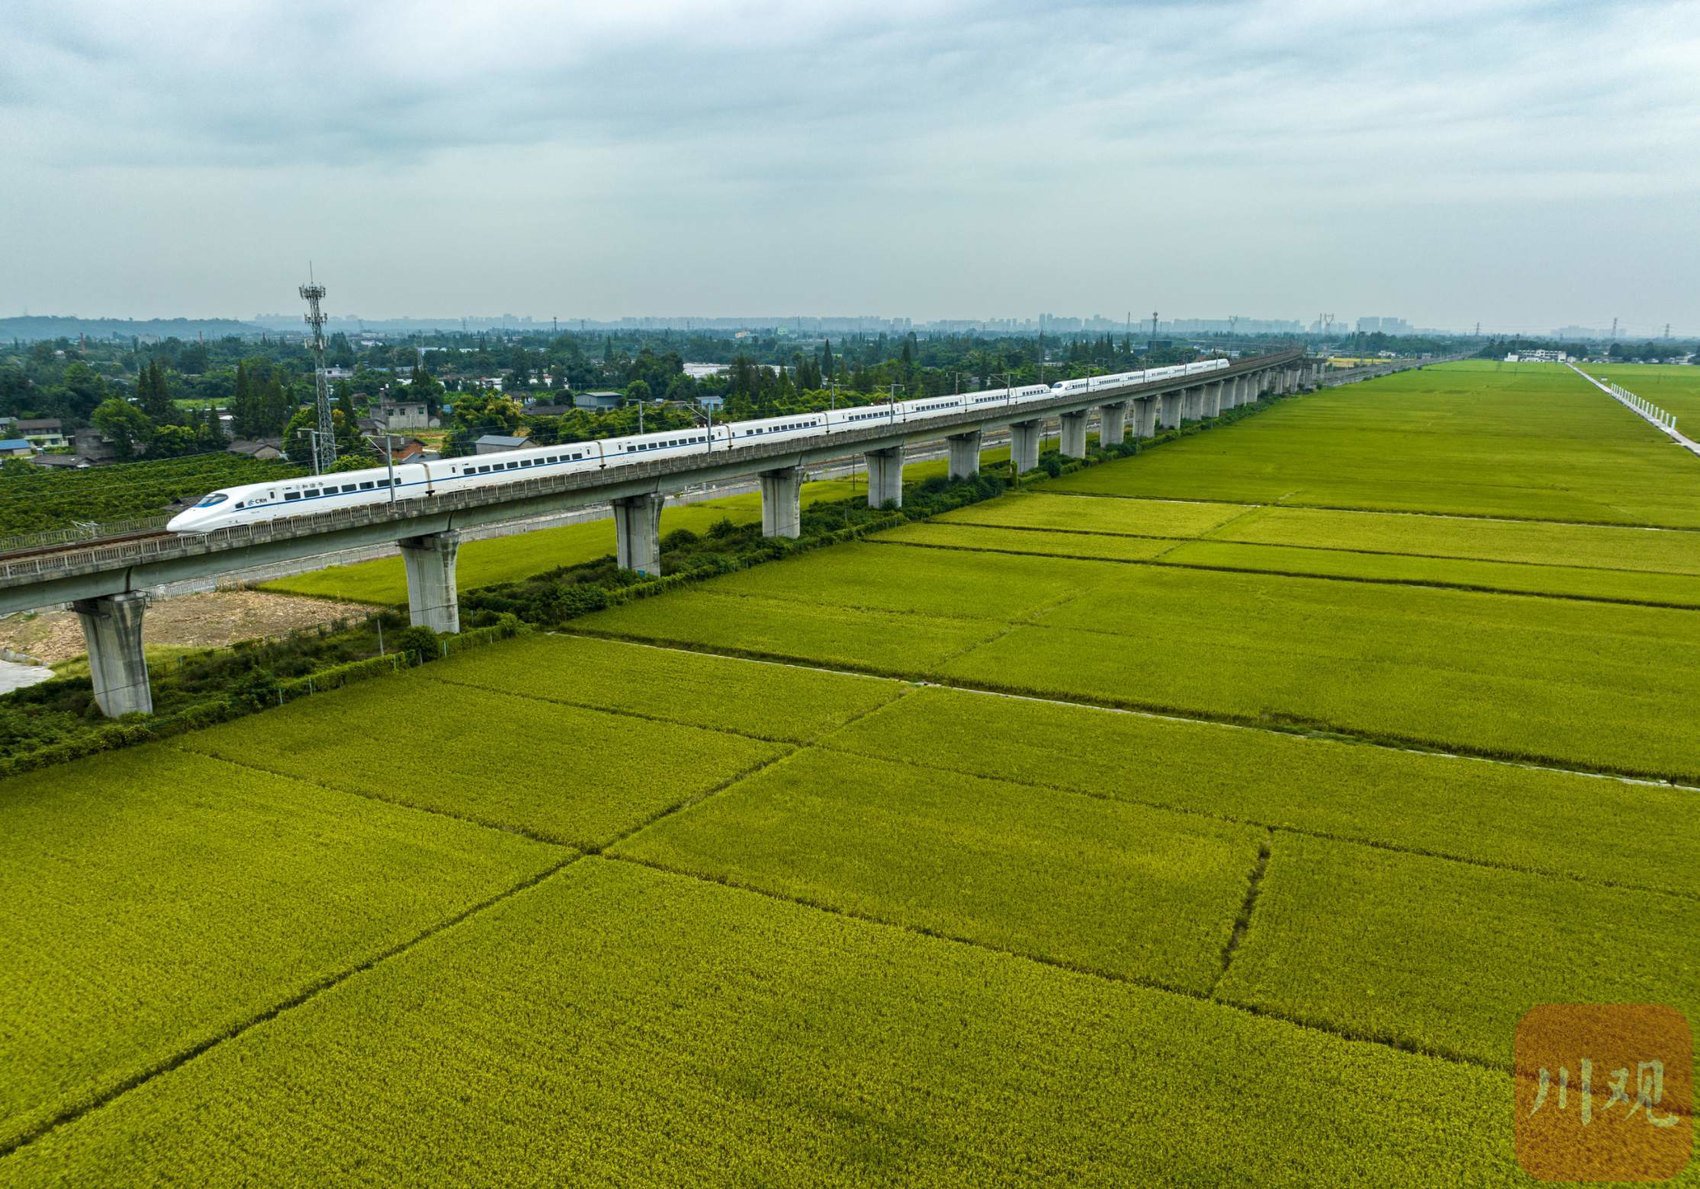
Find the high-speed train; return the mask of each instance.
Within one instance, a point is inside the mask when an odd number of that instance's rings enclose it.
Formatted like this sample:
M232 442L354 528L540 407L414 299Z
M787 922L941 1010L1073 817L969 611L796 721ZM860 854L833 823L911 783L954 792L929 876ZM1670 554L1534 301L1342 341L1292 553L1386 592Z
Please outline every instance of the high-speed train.
M1018 405L1072 393L1160 381L1228 367L1227 360L1216 359L1143 371L1065 381L786 416L511 451L376 468L216 489L167 523L169 532L201 533L231 526L377 503L424 498L462 489L498 486L544 475L611 469L663 457L675 457L891 423L900 424L987 407Z

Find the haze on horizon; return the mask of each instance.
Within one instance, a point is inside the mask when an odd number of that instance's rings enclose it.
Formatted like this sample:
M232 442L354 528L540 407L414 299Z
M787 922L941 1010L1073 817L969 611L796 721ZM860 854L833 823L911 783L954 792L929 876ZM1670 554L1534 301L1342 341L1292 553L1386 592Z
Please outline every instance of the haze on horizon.
M290 308L311 258L333 313L384 316L512 312L545 318L803 313L975 318L1064 314L1292 317L1398 314L1419 325L1542 331L1565 323L1700 331L1700 1L1369 5L1336 1L1029 5L1001 0L868 0L797 5L767 0L627 0L621 3L229 3L14 0L0 72L0 119L9 183L0 189L0 313L241 317Z

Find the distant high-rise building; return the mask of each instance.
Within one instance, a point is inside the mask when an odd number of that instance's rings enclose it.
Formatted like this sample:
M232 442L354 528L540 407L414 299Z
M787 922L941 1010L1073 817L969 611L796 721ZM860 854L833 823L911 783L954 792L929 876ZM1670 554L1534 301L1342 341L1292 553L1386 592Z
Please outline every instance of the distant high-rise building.
M1404 335L1413 333L1413 326L1404 318L1387 316L1357 318L1356 329L1360 333L1378 333L1394 335Z

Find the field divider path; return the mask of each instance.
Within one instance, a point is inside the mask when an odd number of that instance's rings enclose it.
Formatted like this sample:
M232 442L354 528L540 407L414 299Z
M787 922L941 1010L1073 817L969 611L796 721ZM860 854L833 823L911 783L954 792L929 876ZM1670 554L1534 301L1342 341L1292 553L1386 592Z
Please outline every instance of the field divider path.
M1681 611L1700 610L1696 604L1659 600L1519 589L1474 583L1323 573L1313 571L1212 565L1199 562L1163 560L1176 549L1198 542L1203 538L1174 539L1172 545L1149 558L1123 558L1053 552L1041 553L973 545L955 545L936 542L886 540L870 537L866 543L883 546L1028 558L1038 556L1111 565L1156 567L1214 573L1259 575L1311 580L1451 591L1610 605L1645 607ZM1368 557L1408 557L1438 560L1481 561L1485 564L1561 568L1550 563L1497 562L1490 560L1364 550L1336 549L1325 546L1276 545L1223 540L1212 542L1225 545L1254 544L1258 547L1353 553ZM1608 573L1666 575L1666 571L1646 571L1610 567L1574 567Z
M233 766L308 784L326 791L358 797L383 804L457 821L482 828L516 835L553 847L578 851L582 849L519 825L453 812L448 810L315 779L250 761L232 759L224 755L182 747L177 740L166 740L163 745L181 752L210 759Z
M1511 1076L1514 1072L1510 1064L1485 1061L1475 1055L1437 1046L1422 1046L1397 1037L1357 1032L1311 1019L1302 1019L1264 1006L1216 998L1205 992L1169 985L1145 976L1109 972L1060 959L1017 950L913 924L898 922L807 898L774 891L729 877L691 870L645 857L620 853L607 853L597 856L598 860L625 863L675 877L686 878L885 929L889 929L950 945L963 946L1015 960L1066 972L1078 977L1131 986L1191 1000L1252 1017L1273 1020L1307 1031L1354 1043L1368 1044L1420 1057Z
M1274 502L1255 506L1289 509L1303 509L1470 521L1484 521L1514 524L1550 524L1589 528L1621 528L1700 534L1700 526L1542 516L1513 516L1502 512L1480 513L1373 506L1358 504L1293 501L1282 497ZM1110 499L1141 503L1154 502L1150 495L1104 491L1082 491L1039 488L1035 490L1049 496L1086 499ZM1244 502L1214 497L1189 497L1165 494L1158 502L1205 504L1219 504ZM951 523L936 519L931 523Z
M618 857L607 854L610 848L628 840L664 820L704 803L799 753L816 747L818 738L833 731L847 727L873 713L899 701L911 691L905 688L893 700L869 708L803 742L786 742L780 752L728 777L711 788L684 798L650 815L603 843L586 849L584 853L607 857Z
M942 667L982 647L997 642L1020 628L1035 625L1039 617L1075 601L1089 592L1084 589L1070 591L1032 607L1015 618L1002 623L999 630L984 639L971 642L942 656L937 663Z
M1627 784L1678 789L1700 795L1700 785L1639 769L1572 766L1550 756L1494 749L1476 749L1384 732L1361 731L1319 721L1256 719L1243 715L1217 714L1160 704L1079 697L1065 698L936 674L921 675L913 671L795 658L784 654L710 645L695 641L573 626L560 634L723 657L757 663L791 665L848 675L868 676L986 695L1138 715L1153 719L1204 724L1382 748L1388 750L1612 780ZM976 648L1009 633L1001 632L972 646ZM1091 628L1072 629L1093 635Z
M780 745L796 745L798 740L761 734L728 726L704 727L683 717L670 717L623 707L612 707L587 701L517 689L500 690L504 695L541 703L594 711L660 724L690 727L738 736L752 741ZM424 678L447 686L489 693L493 687L480 683L465 681L426 672Z
M1593 876L1557 868L1492 860L1356 835L1194 807L1156 799L1119 797L1096 791L1004 774L995 778L1003 783L1057 794L1121 804L1133 804L1209 821L1266 830L1271 836L1285 834L1392 853L1441 860L1475 868L1566 880L1588 886L1649 894L1700 903L1700 892ZM885 762L939 774L963 775L961 770L908 757L881 756ZM869 753L836 745L828 739L810 746L859 759L867 759ZM1475 757L1435 757L1472 761ZM1598 779L1591 773L1565 773ZM1245 907L1248 915L1254 898L1249 897ZM964 693L981 693L985 691L958 690ZM1139 713L1108 710L1112 713Z
M583 852L562 847L567 852L558 861L495 894L431 924L411 936L355 964L315 980L277 1002L212 1036L201 1040L120 1081L94 1099L65 1110L14 1141L0 1147L0 1172L6 1158L62 1127L107 1106L129 1092L182 1067L215 1048L240 1037L255 1028L307 1004L320 995L365 972L406 953L426 941L547 880L586 856Z

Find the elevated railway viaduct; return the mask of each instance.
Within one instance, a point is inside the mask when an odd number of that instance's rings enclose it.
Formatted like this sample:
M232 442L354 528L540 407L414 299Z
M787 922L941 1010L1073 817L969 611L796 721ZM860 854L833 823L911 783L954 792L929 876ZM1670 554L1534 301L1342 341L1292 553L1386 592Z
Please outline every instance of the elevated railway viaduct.
M594 504L613 505L619 565L644 574L659 574L660 512L667 496L700 484L759 476L765 535L795 537L800 533L800 492L806 468L860 452L866 459L870 505L901 505L904 452L911 443L947 439L950 476L967 477L978 472L983 434L1007 426L1017 473L1037 467L1043 429L1052 418L1060 422L1060 450L1066 457L1086 456L1089 422L1096 417L1103 443L1142 438L1274 395L1359 380L1430 362L1409 359L1325 375L1325 364L1297 350L1247 359L1206 375L1073 393L1008 407L981 408L921 420L840 428L811 439L744 445L710 454L642 461L607 471L546 476L504 485L232 527L197 535L165 533L0 556L0 614L67 604L79 615L89 651L96 700L108 716L151 711L152 699L141 640L148 591L164 585L355 548L397 543L405 562L411 621L446 633L459 631L456 560L461 530L495 522L536 518Z

